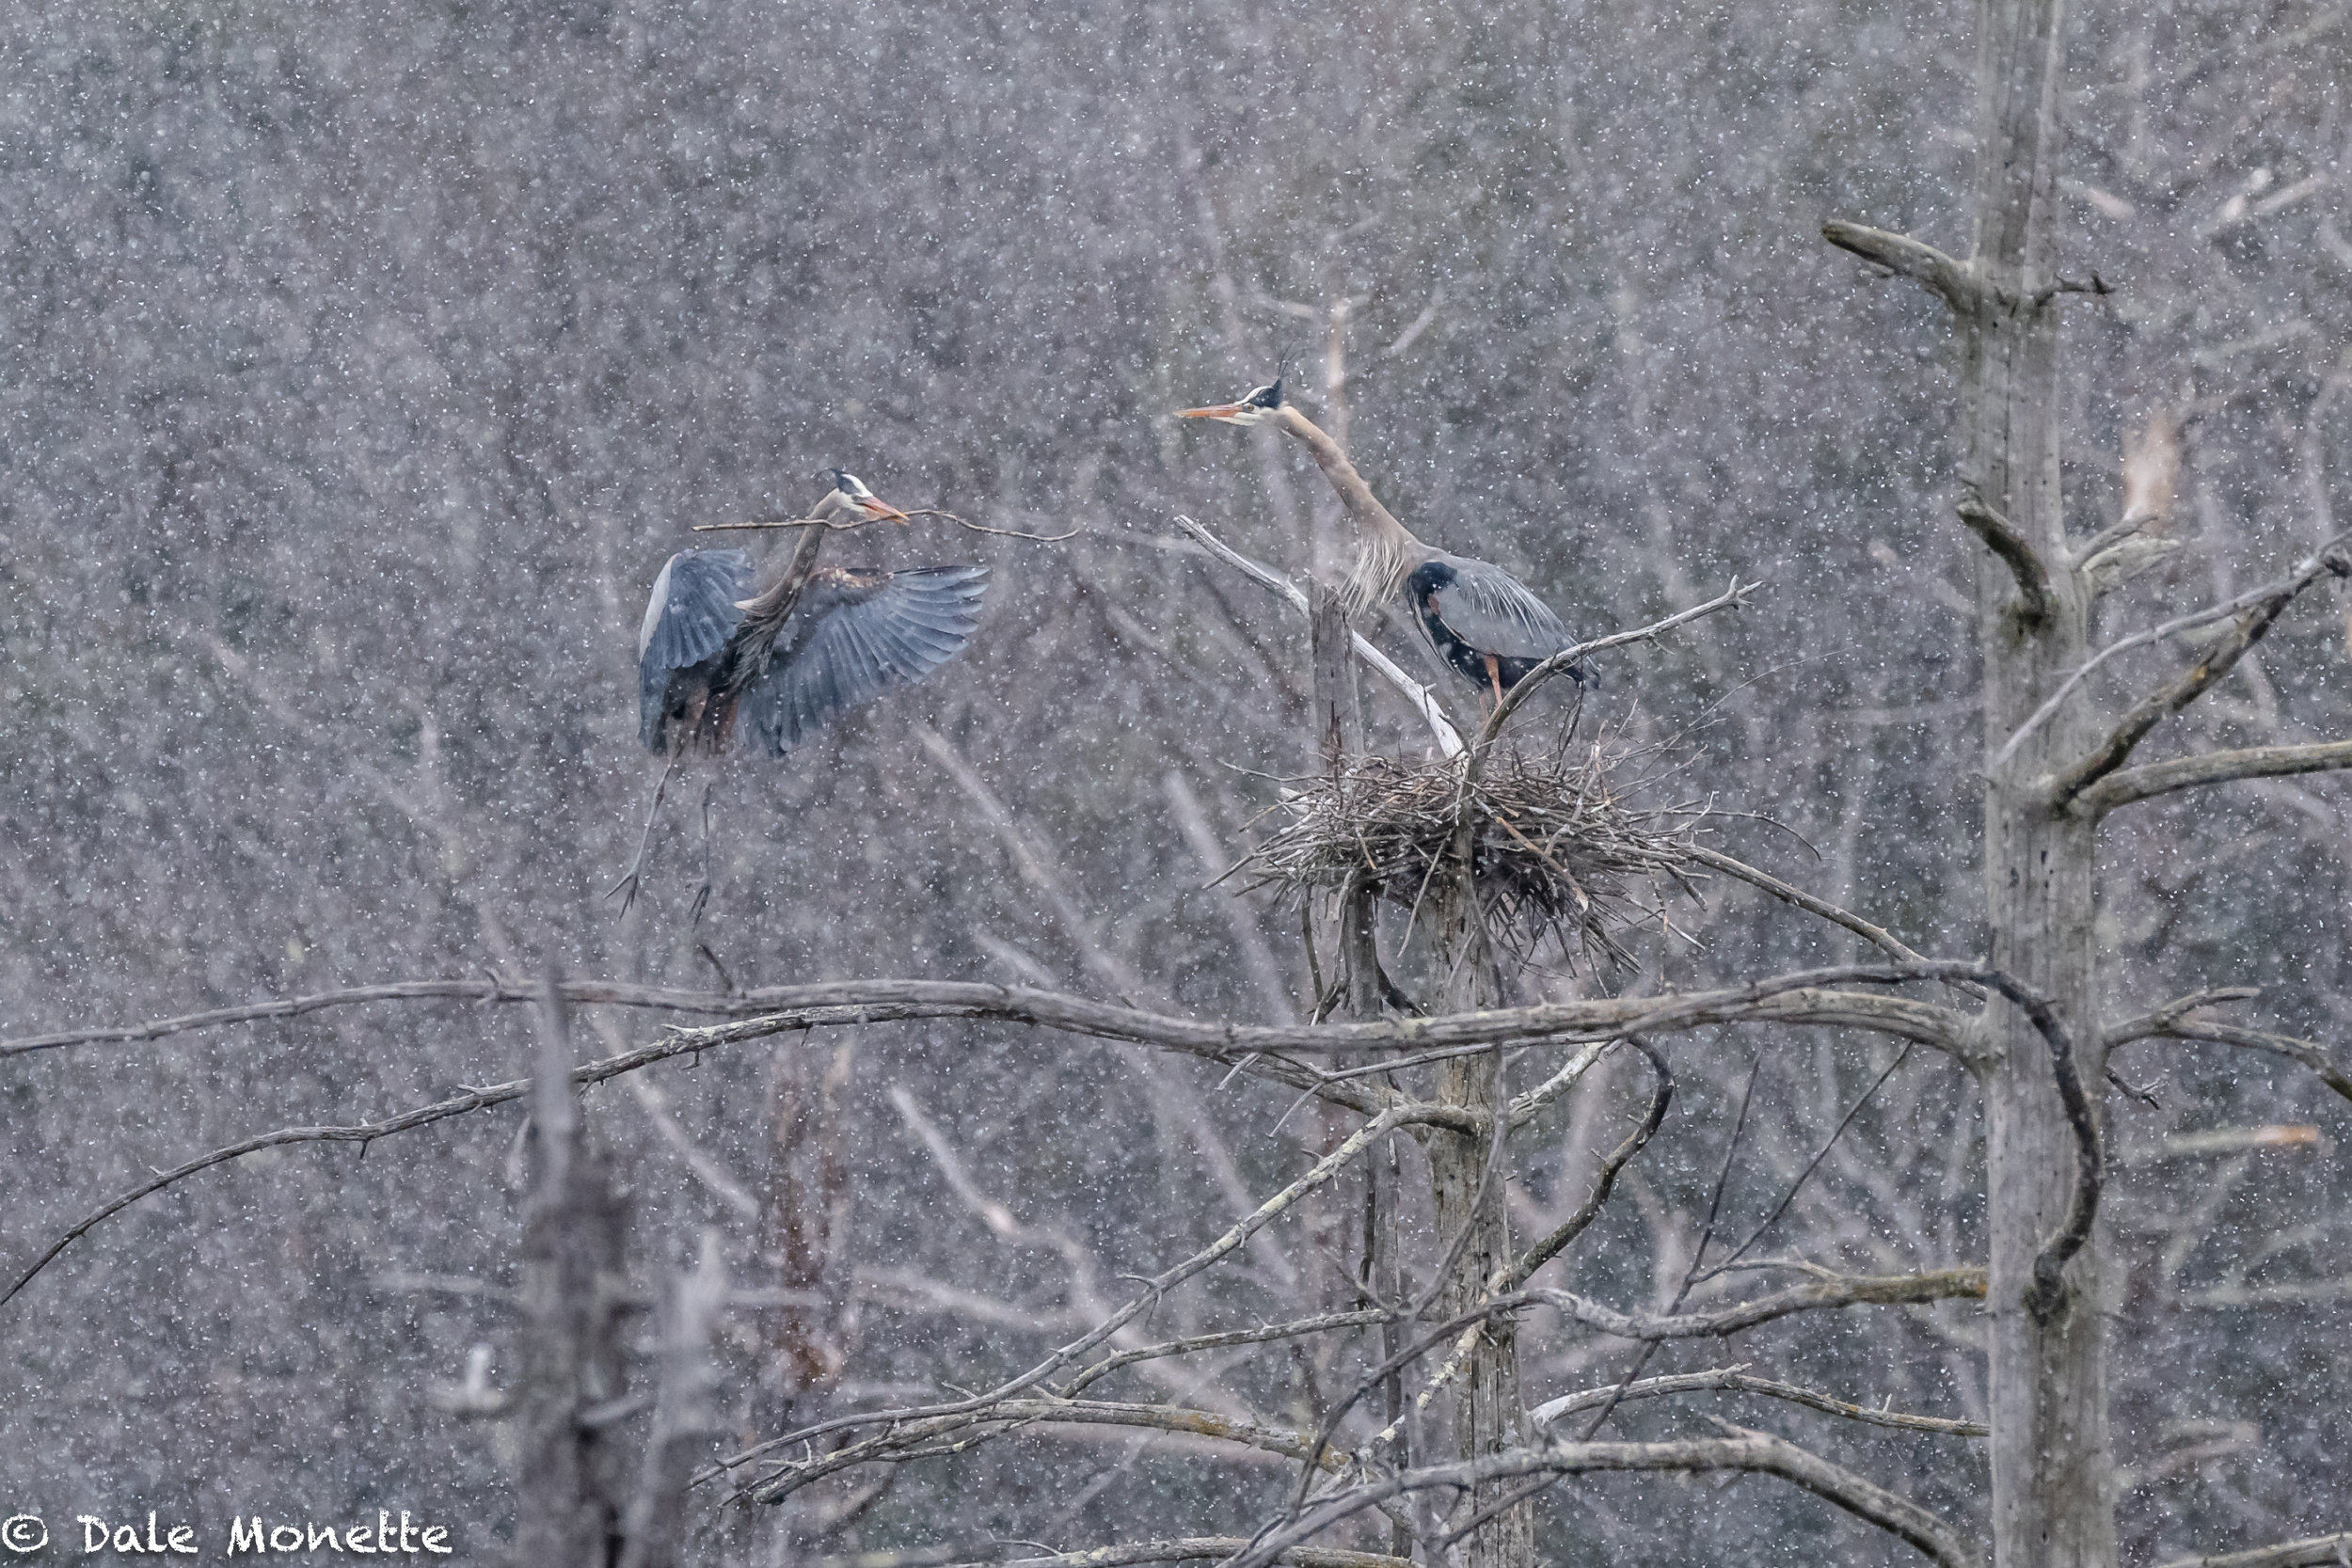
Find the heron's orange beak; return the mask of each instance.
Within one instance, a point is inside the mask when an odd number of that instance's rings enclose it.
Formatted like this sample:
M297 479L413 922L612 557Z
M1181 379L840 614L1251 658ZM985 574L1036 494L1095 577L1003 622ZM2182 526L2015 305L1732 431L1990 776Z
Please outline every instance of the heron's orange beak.
M1250 406L1244 403L1234 403L1227 404L1199 407L1181 410L1177 417L1190 419L1207 419L1229 421L1245 412Z
M871 496L856 499L855 504L869 518L880 520L895 520L905 526L912 521L907 514Z

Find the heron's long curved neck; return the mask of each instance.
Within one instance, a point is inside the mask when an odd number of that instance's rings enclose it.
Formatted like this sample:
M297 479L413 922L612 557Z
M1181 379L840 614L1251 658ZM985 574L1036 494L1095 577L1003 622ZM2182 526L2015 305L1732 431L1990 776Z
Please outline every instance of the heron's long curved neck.
M769 650L789 615L815 567L829 529L825 523L843 507L837 491L828 495L811 513L793 544L773 548L760 566L758 590L753 598L744 602L745 619L737 636L741 648L755 655L750 662L763 668Z
M1359 606L1393 594L1407 571L1439 553L1414 535L1378 500L1336 440L1287 404L1277 412L1279 424L1308 447L1351 518L1366 537L1349 587Z

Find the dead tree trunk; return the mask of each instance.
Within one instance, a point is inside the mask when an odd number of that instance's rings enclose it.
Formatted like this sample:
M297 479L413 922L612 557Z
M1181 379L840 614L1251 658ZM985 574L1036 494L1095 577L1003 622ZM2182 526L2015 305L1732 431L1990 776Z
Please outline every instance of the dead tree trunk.
M1487 1180L1495 1132L1477 1137L1438 1131L1427 1144L1439 1243L1459 1244L1458 1253L1447 1271L1437 1305L1441 1317L1470 1310L1508 1278L1513 1262L1502 1173ZM1454 1387L1454 1449L1465 1461L1525 1446L1527 1435L1515 1322L1505 1315L1489 1320L1474 1331L1467 1346L1452 1347L1447 1365L1461 1358ZM1465 1540L1468 1568L1533 1568L1533 1504L1523 1501L1503 1510ZM1449 1063L1439 1075L1437 1101L1469 1107L1498 1120L1502 1108L1499 1053L1486 1053ZM1462 1512L1464 1521L1486 1510L1520 1483L1503 1479L1472 1489ZM1448 1012L1495 1006L1491 997L1472 1003L1466 998L1449 998Z
M710 1357L710 1343L716 1318L723 1304L728 1284L717 1229L705 1230L697 1270L675 1284L663 1323L661 1362L653 1421L627 1520L627 1545L619 1568L675 1568L687 1559L683 1550L688 1496L692 1475L708 1459L712 1439L722 1430L715 1399L720 1375Z
M1433 1128L1426 1142L1438 1244L1449 1248L1436 1305L1441 1318L1470 1311L1508 1284L1515 1263L1499 1139L1507 1141L1501 1051L1451 1059L1438 1071L1434 1099L1439 1103L1463 1106L1486 1117L1486 1132L1476 1136ZM1446 1367L1454 1370L1454 1448L1456 1459L1472 1460L1525 1446L1528 1437L1514 1318L1489 1318L1449 1352ZM1448 1013L1476 1012L1502 1005L1502 978L1471 869L1471 844L1479 824L1466 820L1456 832L1454 888L1439 911L1439 956L1448 978L1442 1010ZM1533 1568L1533 1504L1524 1501L1502 1510L1464 1540L1467 1568ZM1455 1529L1492 1508L1519 1483L1503 1479L1473 1487L1465 1499Z
M1343 595L1318 581L1310 588L1312 714L1316 767L1336 777L1363 751L1365 742L1362 703L1352 626ZM1349 1018L1371 1020L1384 1016L1389 987L1380 965L1376 934L1376 892L1359 881L1351 881L1339 896L1335 928L1340 1006ZM1375 1148L1366 1155L1359 1285L1365 1305L1401 1298L1405 1290L1400 1262L1400 1196L1393 1148ZM1413 1457L1411 1434L1404 1429L1405 1399L1402 1374L1393 1371L1382 1381L1380 1411L1383 1427L1397 1430L1390 1456L1400 1468L1410 1468ZM1377 1338L1377 1354L1385 1364L1414 1336L1411 1323L1384 1323ZM1409 1559L1413 1544L1410 1529L1400 1521L1391 1527L1391 1554Z
M2062 517L2057 375L2056 209L2063 55L2063 0L1988 0L1979 55L1979 139L1972 309L1963 315L1963 410L1965 441L1963 517L1988 539L1978 591L1987 754L1991 757L2088 656L2088 594L2069 562ZM2104 1292L2096 1243L2075 1263L2070 1298L2038 1310L2028 1305L2035 1254L2068 1210L2076 1148L2040 1035L2014 1006L1993 1004L1994 1054L1987 1069L1993 1508L1995 1560L2000 1567L2105 1568L2115 1561L2114 1505L2104 1373ZM2074 704L2039 732L1986 781L1984 862L1993 963L2051 998L2078 1042L2084 1081L2104 1082L2094 930L2095 827L2052 807L2048 779L2095 743L2089 705ZM2004 517L2020 541L1997 533Z
M545 1000L532 1094L532 1182L525 1212L520 1302L522 1327L519 1386L516 1398L517 1496L513 1560L519 1564L607 1564L614 1560L620 1539L621 1459L607 1439L624 1384L616 1317L622 1284L623 1205L583 1128L571 1080L573 1057L561 995L551 983Z
M2096 741L2087 703L2064 707L2004 759L2005 745L2087 657L2089 591L2070 560L2062 521L2057 378L2058 280L2055 254L2063 54L2064 0L1982 0L1978 67L1979 161L1974 194L1975 251L1964 264L1910 238L1834 223L1826 237L1925 285L1953 309L1961 352L1962 520L1981 543L1977 611L1983 665L1986 768L1983 861L1992 963L2050 998L2076 1041L2083 1082L2104 1082L2093 923L2096 867L2093 823L2054 805L2050 779ZM2042 1037L2017 1007L1992 998L1981 1069L1988 1120L1993 1525L1999 1568L2109 1568L2115 1560L2114 1507L2104 1375L2102 1288L2096 1242L2076 1257L2062 1298L2042 1303L2032 1291L2034 1258L2068 1212L2077 1149Z

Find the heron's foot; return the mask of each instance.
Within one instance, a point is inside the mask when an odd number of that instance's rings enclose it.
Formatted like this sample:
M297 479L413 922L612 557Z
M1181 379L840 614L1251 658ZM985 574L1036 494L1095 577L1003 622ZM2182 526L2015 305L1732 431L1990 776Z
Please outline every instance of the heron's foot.
M689 926L691 929L698 924L709 901L713 890L711 882L706 879L698 888L689 912Z
M633 905L641 881L641 868L633 867L606 891L605 898L608 902L617 895L622 898L620 913L627 914Z

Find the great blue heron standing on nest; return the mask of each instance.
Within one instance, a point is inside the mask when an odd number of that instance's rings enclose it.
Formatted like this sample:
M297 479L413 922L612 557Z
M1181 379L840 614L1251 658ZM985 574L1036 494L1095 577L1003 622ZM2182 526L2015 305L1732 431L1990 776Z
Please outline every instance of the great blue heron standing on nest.
M1498 565L1438 549L1416 537L1377 500L1337 442L1285 401L1279 378L1230 404L1183 410L1180 417L1211 420L1245 427L1270 423L1305 443L1365 537L1348 588L1357 608L1400 595L1445 663L1499 704L1504 692L1543 660L1575 642L1551 609L1521 581ZM1565 672L1583 686L1593 679L1581 666Z
M908 522L907 514L880 500L859 478L836 467L818 476L832 486L804 520L797 545L773 550L756 572L742 549L687 549L671 556L655 582L640 636L641 739L649 751L668 756L632 865L612 891L633 901L650 832L666 787L683 757L725 752L744 720L760 748L772 756L786 756L831 716L865 704L892 687L919 681L962 649L976 627L986 566L962 564L889 570L816 565L824 536L836 517ZM708 785L704 804L706 874L694 914L709 893Z

